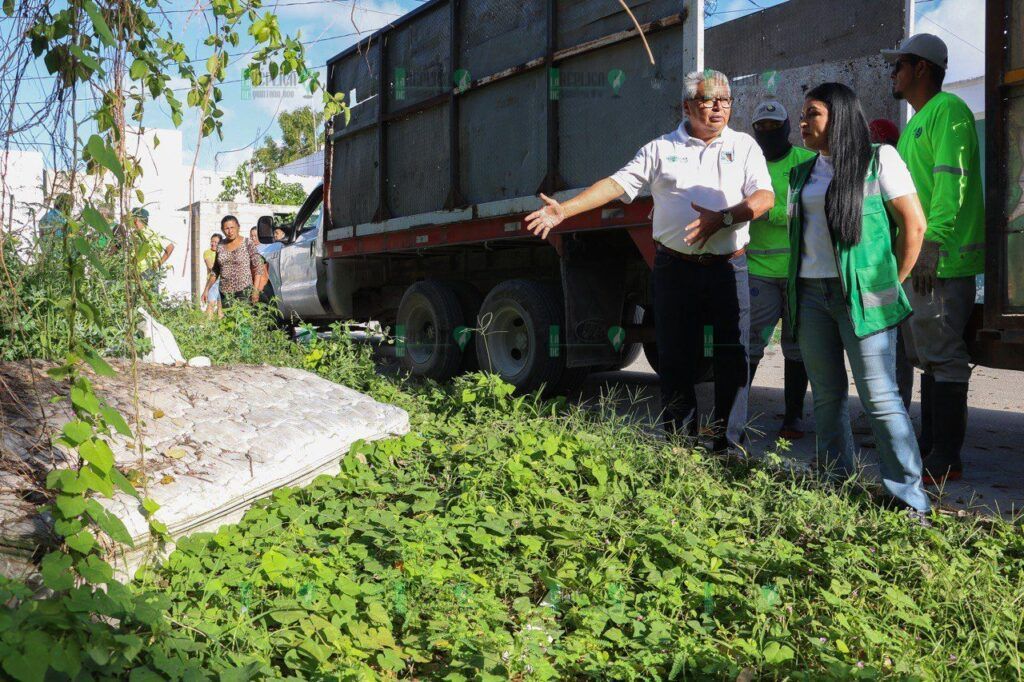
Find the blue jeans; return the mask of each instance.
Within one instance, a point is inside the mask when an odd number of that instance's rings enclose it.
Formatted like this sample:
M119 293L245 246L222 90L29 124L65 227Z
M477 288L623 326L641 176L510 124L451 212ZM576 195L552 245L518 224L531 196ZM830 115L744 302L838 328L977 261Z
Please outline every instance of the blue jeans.
M651 277L664 425L667 429L693 436L698 434L697 402L695 388L701 356L711 355L715 390L713 420L725 423L725 428L715 427L714 450L743 445L746 425L749 376L748 353L750 303L746 255L709 264L700 264L680 259L658 249ZM705 326L712 327L710 343L704 338Z
M816 446L819 462L837 474L846 475L854 473L854 443L847 406L849 384L843 357L844 349L849 359L855 384L877 444L883 486L889 494L916 510L927 511L931 506L922 484L922 464L912 425L899 393L895 373L896 330L892 329L861 338L855 335L838 278L831 279L799 279L797 336L812 389L817 438Z

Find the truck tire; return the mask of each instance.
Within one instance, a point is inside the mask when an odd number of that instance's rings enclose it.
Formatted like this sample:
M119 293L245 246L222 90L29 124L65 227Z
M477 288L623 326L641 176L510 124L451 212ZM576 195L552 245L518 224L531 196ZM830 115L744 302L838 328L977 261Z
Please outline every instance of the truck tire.
M463 316L463 325L474 330L479 327L478 316L483 300L483 296L473 284L460 280L447 280L442 282L453 290L459 302ZM472 372L480 369L473 338L478 334L474 331L470 337L463 351L462 363L460 368L460 372Z
M454 337L455 329L464 324L463 312L455 291L444 283L434 280L423 280L412 285L406 290L399 305L396 323L404 332L399 351L401 363L412 375L446 382L458 373L463 361L463 354Z
M560 340L563 336L563 304L557 288L537 281L515 279L505 281L494 287L485 298L480 310L480 316L485 327L476 337L476 353L482 369L496 373L521 392L532 392L543 386L549 394L557 390L565 369L562 347L554 355L549 349L550 329L554 326L560 330Z

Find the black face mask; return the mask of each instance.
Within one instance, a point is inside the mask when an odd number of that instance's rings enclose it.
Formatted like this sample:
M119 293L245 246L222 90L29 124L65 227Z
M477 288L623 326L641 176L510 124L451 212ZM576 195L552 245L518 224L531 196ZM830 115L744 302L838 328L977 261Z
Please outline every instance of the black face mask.
M782 126L773 130L765 131L754 130L753 135L768 161L774 161L784 156L793 147L789 141L790 129L790 123L787 119Z

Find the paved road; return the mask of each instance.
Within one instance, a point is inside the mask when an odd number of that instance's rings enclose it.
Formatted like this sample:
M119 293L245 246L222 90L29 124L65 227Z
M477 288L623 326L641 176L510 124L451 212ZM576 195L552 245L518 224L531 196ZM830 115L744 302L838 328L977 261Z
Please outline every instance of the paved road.
M964 454L965 474L961 481L947 484L942 491L931 488L942 506L973 509L985 513L999 513L1008 517L1024 512L1024 373L978 367L974 371L969 394L970 417ZM629 411L646 422L661 411L656 375L642 356L625 370L590 375L583 389L582 399L593 402L614 387L620 410ZM750 399L750 416L753 432L752 449L755 454L762 454L773 445L782 414L783 392L783 361L779 346L769 348L759 368ZM857 441L870 471L877 457L874 453L871 436L851 377L850 388L850 409ZM811 415L811 398L809 393L806 401L808 433L782 456L804 463L810 462L814 448L813 419ZM702 384L697 391L701 407L710 406L712 397L711 384ZM915 380L915 395L910 414L919 428L919 380Z

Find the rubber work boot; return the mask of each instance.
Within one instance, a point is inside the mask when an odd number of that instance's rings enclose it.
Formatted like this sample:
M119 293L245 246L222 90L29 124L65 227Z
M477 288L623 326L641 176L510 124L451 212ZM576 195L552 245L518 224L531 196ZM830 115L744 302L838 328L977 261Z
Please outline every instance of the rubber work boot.
M932 449L932 444L934 440L933 428L934 394L935 381L933 375L925 373L921 377L921 435L917 440L921 457L924 459L928 457Z
M779 435L789 440L794 440L804 437L802 422L804 401L808 385L808 378L803 362L786 359L784 363L784 388L785 414Z
M959 480L962 475L962 464L960 454L965 437L968 413L967 404L968 382L936 382L934 384L933 409L933 442L930 454L923 461L924 474L922 478L925 485L939 485L948 480L952 481Z

